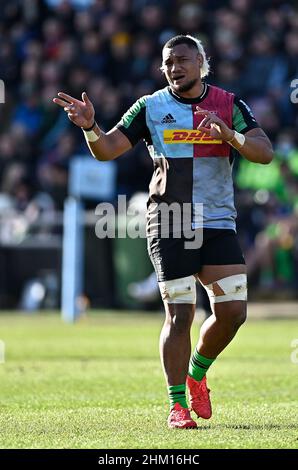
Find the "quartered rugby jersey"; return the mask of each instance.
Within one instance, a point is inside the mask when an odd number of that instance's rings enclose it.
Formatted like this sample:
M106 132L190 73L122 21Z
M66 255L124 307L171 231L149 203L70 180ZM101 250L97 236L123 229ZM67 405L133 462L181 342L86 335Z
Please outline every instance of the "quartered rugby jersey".
M204 90L200 97L193 99L188 99L177 96L169 87L159 90L153 94L145 96L137 100L134 104L123 116L117 127L130 141L134 146L140 139L144 139L154 164L154 170L149 189L149 195L147 219L149 231L156 222L156 218L151 217L152 207L164 202L167 204L178 203L181 207L192 206L191 225L192 229L202 226L206 228L220 228L235 229L236 210L234 204L234 196L232 176L232 168L235 151L229 144L220 140L210 138L196 129L204 117L195 113L197 106L215 113L231 128L241 133L245 133L251 129L259 127L249 107L240 99L233 94L216 87L204 84ZM195 207L203 203L203 219L197 222Z

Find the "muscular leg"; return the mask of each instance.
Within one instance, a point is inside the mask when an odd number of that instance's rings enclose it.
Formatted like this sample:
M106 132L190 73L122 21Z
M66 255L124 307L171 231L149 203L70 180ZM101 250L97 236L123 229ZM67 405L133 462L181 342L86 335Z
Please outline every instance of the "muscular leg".
M203 324L201 328L197 349L199 353L207 358L214 358L218 356L232 340L240 326L243 324L246 318L246 301L229 301L216 303L212 307L213 313ZM204 266L201 272L196 276L204 286L215 282L220 279L236 274L246 273L245 265L227 265L223 266L220 265L216 266ZM219 291L218 295L222 295Z
M169 385L177 385L185 383L187 374L191 351L191 346L190 331L194 316L195 310L195 305L189 304L169 304L165 302L166 318L160 336L160 355L166 380Z

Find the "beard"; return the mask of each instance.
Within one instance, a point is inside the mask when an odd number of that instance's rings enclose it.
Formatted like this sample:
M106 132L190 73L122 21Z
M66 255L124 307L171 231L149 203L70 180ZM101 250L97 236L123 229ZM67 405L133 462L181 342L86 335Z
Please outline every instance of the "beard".
M180 85L174 87L175 91L180 92L187 92L191 90L196 84L197 83L197 79L194 79L184 84Z

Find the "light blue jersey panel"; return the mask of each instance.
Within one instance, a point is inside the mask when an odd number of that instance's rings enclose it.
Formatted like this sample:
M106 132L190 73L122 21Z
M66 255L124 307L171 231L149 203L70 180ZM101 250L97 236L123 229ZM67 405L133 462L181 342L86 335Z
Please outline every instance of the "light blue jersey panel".
M175 158L193 158L193 145L187 144L168 144L164 142L163 131L171 129L173 130L182 129L193 129L193 119L192 106L188 104L180 103L172 97L167 88L165 88L156 92L147 98L146 105L146 123L150 131L153 145L148 147L150 154L152 158L160 157Z
M218 158L202 157L200 158L195 158L193 164L193 203L203 204L203 223L204 227L209 228L236 229L235 219L237 214L234 204L234 194L232 178L232 168L228 158ZM193 229L198 227L193 224Z

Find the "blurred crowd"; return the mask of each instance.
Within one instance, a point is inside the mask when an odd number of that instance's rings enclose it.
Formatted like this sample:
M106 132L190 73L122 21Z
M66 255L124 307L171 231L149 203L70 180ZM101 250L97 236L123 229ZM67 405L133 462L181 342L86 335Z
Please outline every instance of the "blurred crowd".
M249 274L253 282L264 290L279 287L297 293L298 225L298 106L293 97L298 96L293 87L293 80L298 79L298 6L296 2L280 0L58 0L2 0L0 14L0 79L5 83L5 103L0 105L0 212L8 209L25 212L33 219L41 212L51 213L56 210L62 210L67 191L69 165L73 155L88 153L81 131L69 122L66 114L51 101L58 91L64 91L79 98L85 89L96 108L97 121L103 129L109 130L136 99L166 85L165 80L160 71L162 45L175 34L187 33L200 37L210 58L211 72L208 82L234 92L251 106L258 122L271 139L275 150L275 159L270 166L254 165L239 157L235 165L235 185L238 213L238 230L247 259ZM152 171L152 162L142 142L131 151L116 161L117 169L116 194L125 194L129 197L139 191L147 191Z

